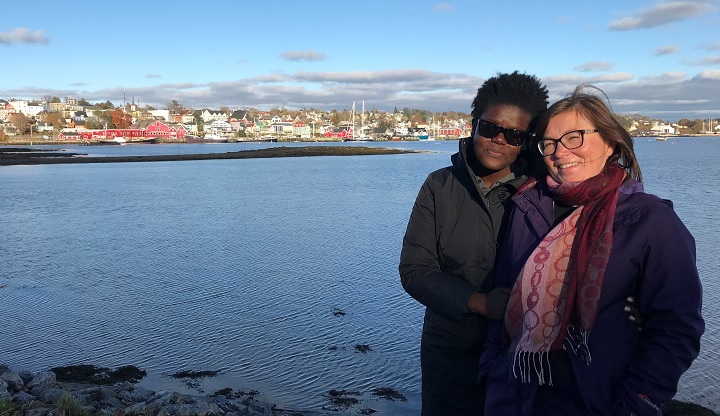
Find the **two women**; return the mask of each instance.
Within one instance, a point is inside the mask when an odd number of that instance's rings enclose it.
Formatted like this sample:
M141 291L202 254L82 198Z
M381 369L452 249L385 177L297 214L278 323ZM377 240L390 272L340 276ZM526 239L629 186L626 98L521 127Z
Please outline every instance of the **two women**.
M481 378L486 384L486 415L661 415L660 405L674 397L679 379L698 355L704 324L701 314L702 291L696 266L694 240L672 208L671 202L643 192L641 171L634 153L632 139L600 97L577 90L570 96L552 105L539 121L537 150L542 156L549 172L547 178L530 179L512 199L514 205L497 268L495 286L512 287L504 321L490 323L487 348L481 359ZM633 296L643 320L642 331L626 317L625 307L628 296Z

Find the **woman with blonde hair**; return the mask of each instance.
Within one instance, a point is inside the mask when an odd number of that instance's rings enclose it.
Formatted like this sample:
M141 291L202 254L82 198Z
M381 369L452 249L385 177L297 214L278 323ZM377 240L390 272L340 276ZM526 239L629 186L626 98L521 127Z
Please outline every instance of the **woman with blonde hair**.
M582 86L550 107L538 122L536 144L548 170L547 179L529 179L512 198L513 206L498 264L496 286L513 287L503 322L490 322L487 347L481 359L480 376L487 384L485 414L501 415L661 415L660 406L674 397L680 377L698 355L705 322L701 315L702 290L696 266L695 241L673 209L671 202L643 192L641 171L634 151L632 137L618 122L605 101ZM641 330L626 317L626 299L633 295L643 321Z

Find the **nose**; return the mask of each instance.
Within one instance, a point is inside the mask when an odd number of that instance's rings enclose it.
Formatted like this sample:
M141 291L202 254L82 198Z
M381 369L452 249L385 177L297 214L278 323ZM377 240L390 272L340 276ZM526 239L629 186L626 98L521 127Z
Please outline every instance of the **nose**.
M569 152L569 150L560 142L556 142L556 148L553 157L558 158L565 154Z
M506 145L507 143L505 139L504 133L505 132L501 131L496 136L491 139L492 142L501 145Z

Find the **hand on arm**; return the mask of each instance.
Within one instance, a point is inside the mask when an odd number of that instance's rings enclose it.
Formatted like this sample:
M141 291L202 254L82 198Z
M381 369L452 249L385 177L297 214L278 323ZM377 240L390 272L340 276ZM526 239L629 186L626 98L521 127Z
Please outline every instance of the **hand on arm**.
M643 320L639 310L636 306L634 297L632 295L626 299L627 305L623 308L628 314L628 319L633 322L638 326L638 331L641 331L642 329Z
M503 319L508 300L511 290L508 288L496 288L487 293L477 292L472 295L468 301L469 308L475 313L483 315L489 319L494 320L499 320Z

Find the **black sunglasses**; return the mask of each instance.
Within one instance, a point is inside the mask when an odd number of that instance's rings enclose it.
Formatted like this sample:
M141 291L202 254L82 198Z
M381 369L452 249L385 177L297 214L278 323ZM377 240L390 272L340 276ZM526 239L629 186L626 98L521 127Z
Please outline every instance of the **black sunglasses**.
M476 133L486 138L492 139L502 132L506 143L513 146L519 146L525 142L533 138L534 134L524 131L516 129L505 128L491 122L479 119L476 128Z

